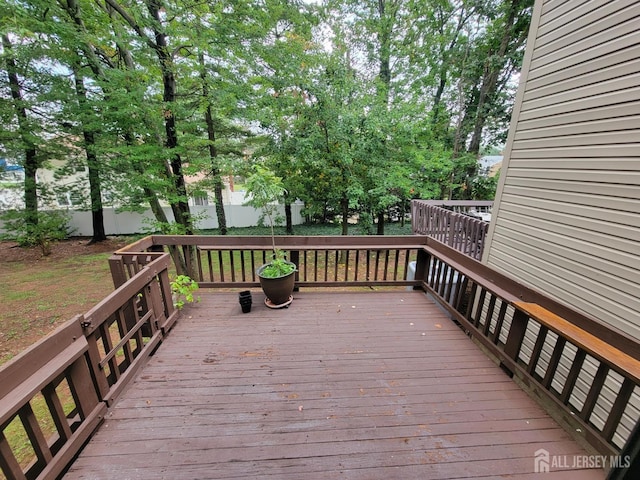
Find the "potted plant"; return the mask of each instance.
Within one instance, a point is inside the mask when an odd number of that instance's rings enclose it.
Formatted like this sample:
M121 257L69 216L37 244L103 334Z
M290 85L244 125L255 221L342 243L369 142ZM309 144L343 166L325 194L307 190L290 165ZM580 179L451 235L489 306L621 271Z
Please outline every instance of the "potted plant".
M194 293L199 289L198 283L190 277L186 275L179 275L170 282L171 290L175 307L178 309L182 309L186 303L199 302L200 299L194 297Z
M256 272L259 278L261 286L267 298L265 304L272 308L280 308L291 304L295 280L296 265L286 259L286 253L276 247L275 240L274 225L279 201L286 192L282 184L282 179L269 170L259 165L255 165L253 174L246 180L246 191L252 195L246 204L261 209L264 215L268 220L271 232L272 248L272 260L258 268Z

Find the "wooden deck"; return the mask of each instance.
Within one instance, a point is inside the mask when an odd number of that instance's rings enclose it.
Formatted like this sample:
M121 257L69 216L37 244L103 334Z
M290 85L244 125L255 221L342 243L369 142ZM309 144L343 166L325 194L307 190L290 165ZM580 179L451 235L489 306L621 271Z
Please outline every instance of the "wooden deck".
M300 291L289 309L269 310L262 302L262 292L253 291L253 311L242 315L235 293L201 293L201 303L187 307L174 330L107 415L106 420L63 478L67 479L155 479L202 478L347 479L562 478L605 478L602 470L551 469L551 473L534 473L534 453L542 448L571 466L575 455L587 455L573 440L472 342L423 292L325 292Z

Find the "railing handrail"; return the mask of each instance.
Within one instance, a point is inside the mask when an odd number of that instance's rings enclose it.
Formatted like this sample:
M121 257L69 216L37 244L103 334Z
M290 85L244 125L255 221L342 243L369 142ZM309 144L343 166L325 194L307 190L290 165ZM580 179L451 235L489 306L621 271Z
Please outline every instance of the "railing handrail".
M429 200L417 199L411 201L427 205L439 206L448 207L458 207L473 208L478 207L489 208L493 207L494 201L490 200Z
M386 236L362 235L330 236L324 235L312 236L276 235L275 239L276 247L282 249L303 249L307 247L322 247L334 249L349 247L366 249L372 247L380 248L386 245L396 247L413 247L424 245L427 241L424 236L416 235L400 235ZM272 238L268 236L235 236L195 235L183 236L161 235L150 235L149 239L152 244L158 246L181 245L232 247L261 247L272 248ZM130 251L126 247L118 252L124 253Z
M298 285L326 286L376 284L419 287L431 294L465 330L499 360L504 368L541 392L559 408L570 413L599 451L608 454L620 452L620 440L613 442L629 402L634 401L640 369L640 356L637 341L516 282L452 248L426 236L277 237L277 246L297 255L301 265L312 270ZM31 398L40 391L51 405L61 404L55 389L65 380L74 392L75 411L63 418L54 408L52 415L61 426L56 441L46 440L42 432L29 435L39 460L33 465L44 479L55 477L96 428L105 411L148 356L160 343L177 317L172 303L168 277L169 255L160 251L167 247L196 247L197 261L227 255L234 273L229 278L200 282L206 286L241 286L247 283L240 272L271 247L271 237L171 236L149 236L115 253L110 259L116 290L84 315L68 322L55 332L0 368L0 433L14 417L29 423L29 430L37 423L30 411ZM601 400L608 400L607 379L612 370L624 379L613 404L599 425L591 419ZM581 409L571 402L578 390L583 366L590 357L598 362L596 377L584 393L585 398ZM12 457L6 438L0 434L0 463L10 478L24 478L25 474ZM569 344L576 352L565 381L558 388L556 373ZM346 261L344 278L318 279L318 268L329 263L337 269L340 260ZM552 355L541 362L551 332L558 338L550 344ZM118 327L119 337L113 341L108 333L110 324ZM22 365L31 365L21 379L19 372ZM530 352L522 351L528 337L531 342ZM414 279L408 279L412 263ZM139 349L132 349L131 342L137 342ZM252 255L243 255L246 248Z

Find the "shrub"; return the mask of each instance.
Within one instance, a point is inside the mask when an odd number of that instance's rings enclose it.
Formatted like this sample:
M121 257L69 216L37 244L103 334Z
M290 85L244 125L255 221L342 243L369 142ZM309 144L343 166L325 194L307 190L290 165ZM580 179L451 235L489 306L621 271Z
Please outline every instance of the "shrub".
M70 216L68 212L59 210L42 212L38 212L37 217L37 222L35 225L27 222L27 215L25 211L12 210L3 214L1 218L4 223L4 228L7 233L0 235L0 239L16 241L21 247L27 247L40 246L43 256L48 256L51 252L51 247L52 243L68 238L72 232L69 226Z

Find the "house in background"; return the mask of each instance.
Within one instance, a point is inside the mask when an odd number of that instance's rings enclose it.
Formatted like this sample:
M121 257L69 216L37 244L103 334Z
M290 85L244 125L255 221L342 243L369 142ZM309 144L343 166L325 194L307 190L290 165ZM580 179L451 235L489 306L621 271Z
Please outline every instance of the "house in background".
M516 99L483 263L625 335L637 343L640 336L640 1L615 1L562 2L551 0L536 0L519 89ZM640 395L636 387L615 441L620 445L640 416ZM612 374L607 378L608 400L600 403L589 420L599 426L621 389L620 381ZM592 378L580 378L584 394L571 400L578 410L585 400ZM566 372L572 352L566 347L560 365ZM545 346L547 362L555 345L550 338ZM598 364L587 356L586 363L595 376ZM533 347L530 341L523 349L530 351Z
M0 158L0 211L22 202L23 191L23 187L25 175L24 169L21 166L11 163L4 158Z
M61 175L56 172L66 166L66 160L49 160L47 168L38 168L36 177L39 187L45 187L47 194L39 197L38 201L40 210L67 210L70 215L70 228L77 236L91 236L93 231L92 220L89 203L89 184L87 167L81 164L71 172ZM153 229L154 217L149 208L143 212L120 211L115 196L103 188L103 201L104 223L107 235L135 234ZM199 185L205 178L204 174L185 177L187 188L191 192L188 201L192 212L197 219L197 229L213 229L218 227L214 193L209 187L203 187ZM223 202L228 227L245 227L260 224L260 212L253 208L245 205L245 192L241 190L234 191L232 176L224 179ZM0 212L8 210L24 208L24 169L5 160L0 166ZM303 223L302 203L297 202L292 205L293 224ZM168 218L172 220L173 214L167 202L161 202ZM0 222L0 233L5 233L2 220Z
M478 162L479 166L479 174L486 176L493 176L497 174L501 167L503 159L503 155L485 155L480 158Z
M66 165L65 160L51 160L46 168L38 168L36 177L38 184L46 187L52 194L47 198L39 198L40 208L49 209L79 209L88 207L89 189L88 171L86 166L82 165L76 168L72 173L68 173L62 176L56 173ZM0 157L0 210L5 209L24 208L23 191L24 169L20 166L11 163ZM189 199L189 204L193 206L204 206L213 205L215 201L213 192L201 191L195 186L204 179L204 174L188 176L184 179L194 192ZM224 180L223 201L225 205L236 204L241 205L244 200L244 196L233 195L231 179ZM107 207L119 207L112 201L112 195L107 191L103 191L103 204Z

